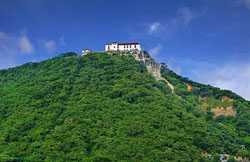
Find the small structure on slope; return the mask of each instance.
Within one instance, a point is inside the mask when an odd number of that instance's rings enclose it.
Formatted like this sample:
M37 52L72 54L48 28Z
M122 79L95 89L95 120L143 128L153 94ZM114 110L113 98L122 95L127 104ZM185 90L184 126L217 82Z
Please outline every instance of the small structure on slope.
M82 56L92 53L92 51L86 48L82 50Z

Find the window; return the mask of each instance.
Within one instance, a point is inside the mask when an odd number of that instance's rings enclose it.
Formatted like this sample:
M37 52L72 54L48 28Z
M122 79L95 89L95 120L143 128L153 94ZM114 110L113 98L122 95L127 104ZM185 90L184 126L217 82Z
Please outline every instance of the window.
M134 45L134 48L136 48L136 45Z

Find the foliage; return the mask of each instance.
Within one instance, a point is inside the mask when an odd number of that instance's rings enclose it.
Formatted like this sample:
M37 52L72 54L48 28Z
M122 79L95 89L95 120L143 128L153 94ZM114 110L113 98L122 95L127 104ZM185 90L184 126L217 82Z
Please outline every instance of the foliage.
M195 95L187 95L185 98L177 88L177 94L172 94L167 84L161 81L156 81L147 71L145 65L129 56L111 56L104 53L95 53L81 57L67 53L39 63L28 63L15 68L0 70L0 161L210 161L202 156L202 152L235 154L242 152L247 156L249 147L249 138L239 134L227 124L222 124L213 119L213 114L207 114L196 107L198 100ZM243 120L236 120L236 128L247 134L249 130L248 123ZM172 82L181 83L178 77L174 80L172 75L165 74L164 69L162 74ZM241 108L243 103L239 101L237 105L238 114L245 113ZM245 150L240 146L245 143L247 144ZM202 92L195 91L197 94Z
M211 112L211 108L222 107L226 108L231 106L237 113L236 117L230 116L226 116L222 115L217 117L215 120L230 129L237 130L235 131L240 137L240 142L244 147L245 145L247 150L241 151L243 150L238 150L238 154L241 154L245 156L250 156L250 150L249 152L250 147L245 139L249 138L250 130L250 102L244 99L238 95L228 90L221 90L218 88L207 85L201 84L190 80L175 73L171 70L163 63L161 67L162 76L172 83L175 87L176 94L180 95L184 99L192 103L194 107L198 108L207 114L207 120L212 119L213 115ZM192 85L192 90L187 90L187 85ZM223 100L226 96L229 100ZM245 153L239 153L243 151Z

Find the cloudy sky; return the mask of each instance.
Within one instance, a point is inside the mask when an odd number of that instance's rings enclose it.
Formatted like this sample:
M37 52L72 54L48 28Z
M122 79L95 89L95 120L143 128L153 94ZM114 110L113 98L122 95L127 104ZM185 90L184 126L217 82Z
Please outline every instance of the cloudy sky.
M213 85L225 89L229 89L250 100L250 0L156 0L74 0L70 1L66 0L0 0L0 69L12 67L31 61L39 61L47 59L57 55L63 52L72 51L80 54L82 48L89 48L93 50L103 50L105 44L115 41L122 42L137 42L141 43L143 49L149 51L154 58L159 62L165 62L172 69L176 72L193 80L204 83Z

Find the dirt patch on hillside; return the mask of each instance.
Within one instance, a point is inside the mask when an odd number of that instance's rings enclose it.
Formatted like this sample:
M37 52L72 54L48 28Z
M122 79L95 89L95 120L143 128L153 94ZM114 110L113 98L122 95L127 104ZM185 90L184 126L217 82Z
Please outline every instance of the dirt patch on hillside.
M208 107L210 105L208 103L204 102L203 104L202 102L202 107Z
M189 91L193 90L192 89L192 86L188 84L186 84L188 92Z
M174 92L174 88L173 84L172 84L166 79L162 77L161 76L161 80L163 80L167 83L170 88L172 92L173 94Z
M229 101L230 102L234 101L234 100L226 96L223 96L221 100L223 102Z
M236 116L236 112L232 107L228 107L224 108L222 107L218 107L216 108L212 108L211 110L214 114L215 112L215 117L222 115L229 116Z

